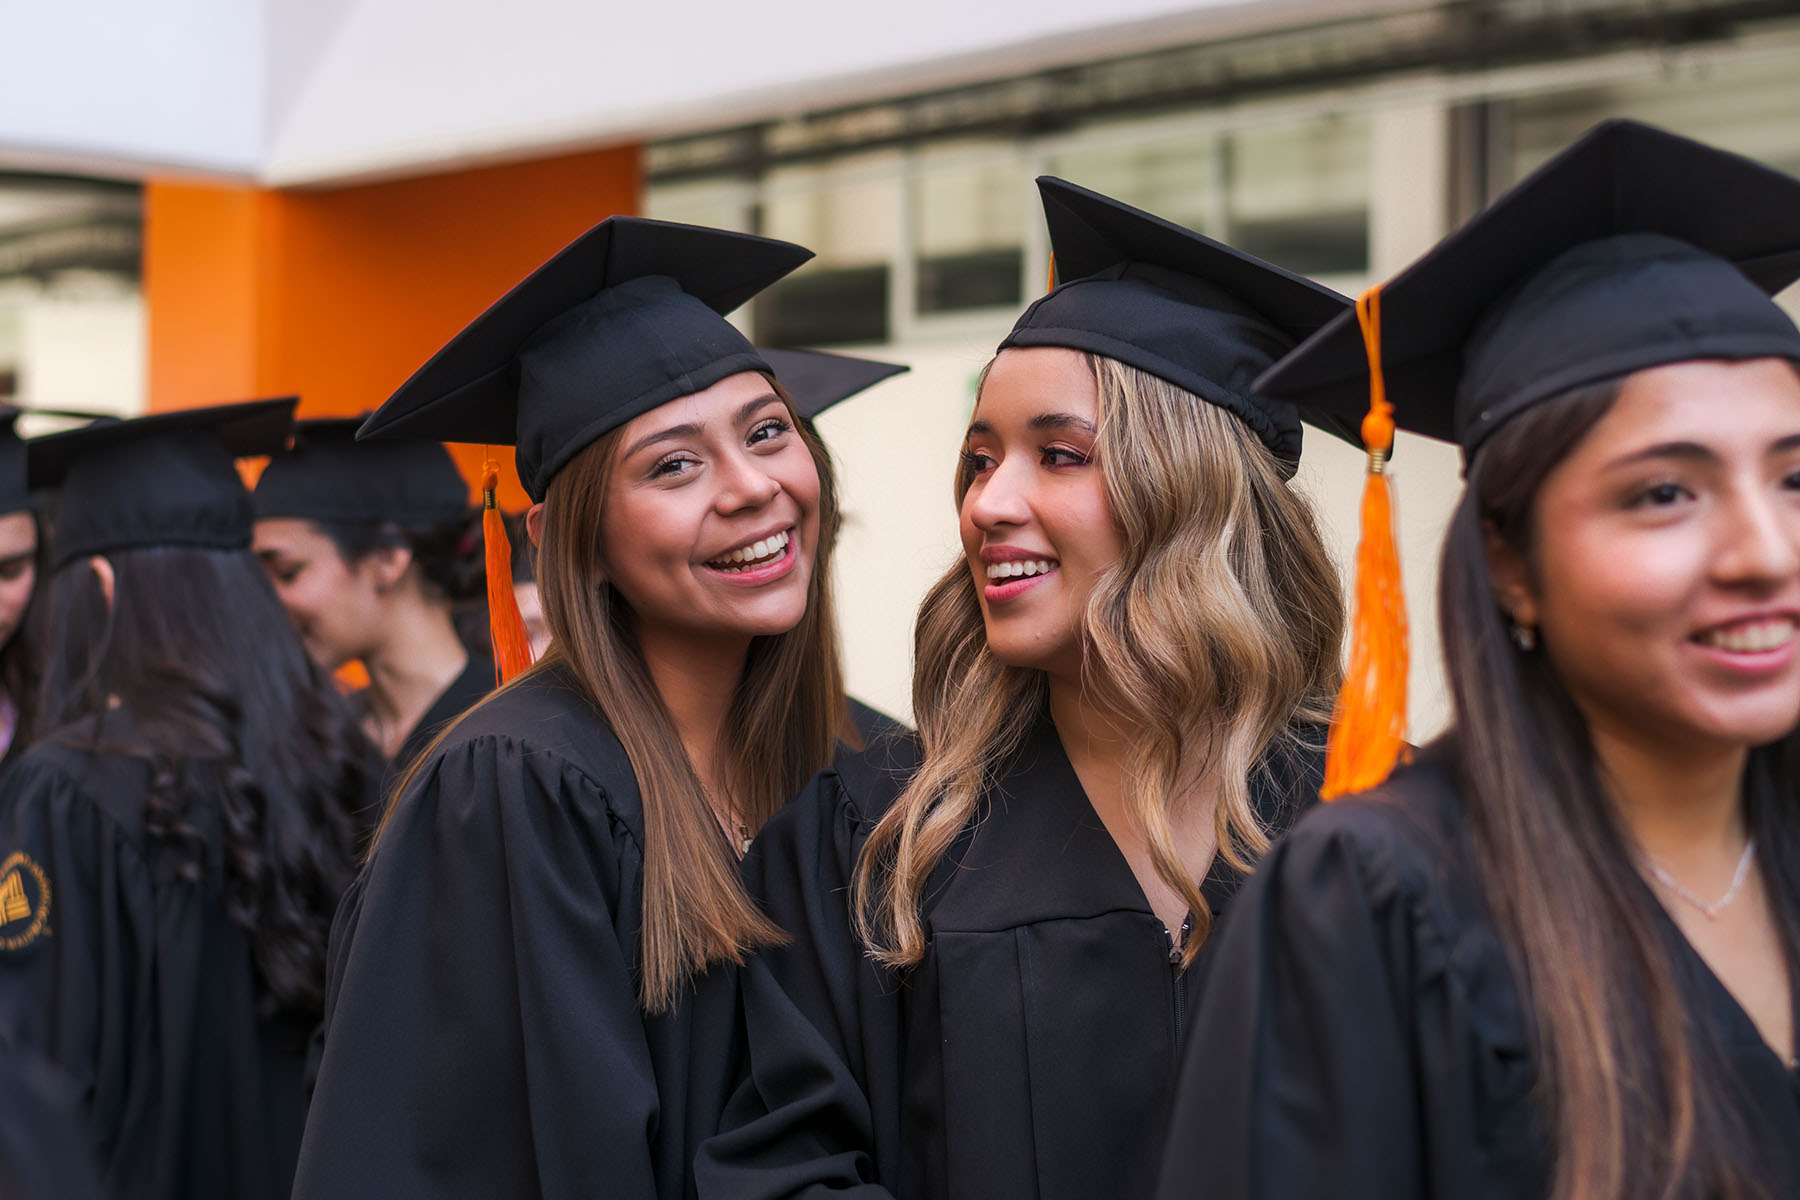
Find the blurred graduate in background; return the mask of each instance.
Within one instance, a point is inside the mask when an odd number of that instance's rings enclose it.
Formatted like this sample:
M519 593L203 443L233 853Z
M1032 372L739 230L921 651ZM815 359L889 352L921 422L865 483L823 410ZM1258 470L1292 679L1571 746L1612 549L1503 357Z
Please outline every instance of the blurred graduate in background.
M298 421L292 446L272 457L254 488L254 546L311 656L329 673L360 661L369 683L353 695L366 733L390 763L393 781L441 730L495 686L495 666L489 655L471 653L457 633L455 611L486 595L480 513L470 502L468 485L441 442L413 439L358 443L353 435L363 418Z
M308 1036L322 1013L328 925L352 873L362 813L373 801L378 767L342 696L302 648L251 548L251 504L233 459L278 450L290 432L292 399L157 415L44 437L29 443L30 483L59 486L45 601L56 614L55 637L45 648L39 735L0 783L0 1042L37 1053L74 1080L111 1190L152 1200L285 1197L290 1188L303 1117L302 1073Z
M0 763L6 762L31 739L37 696L42 622L32 620L41 605L36 602L44 577L47 548L36 498L27 486L26 445L16 432L16 423L23 410L0 404Z

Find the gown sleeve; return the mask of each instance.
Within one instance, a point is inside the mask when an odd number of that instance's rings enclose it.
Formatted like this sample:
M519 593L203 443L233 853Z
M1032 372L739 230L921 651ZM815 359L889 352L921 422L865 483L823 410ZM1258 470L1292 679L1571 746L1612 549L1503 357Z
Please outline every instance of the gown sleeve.
M480 1197L655 1197L651 1141L659 1120L657 1089L633 982L633 955L613 923L622 889L640 887L641 854L632 855L600 784L564 759L496 734L444 747L402 797L333 931L325 1043L294 1191L297 1200Z
M103 1160L133 1171L150 1153L152 1089L134 1085L134 1073L151 1043L156 904L150 871L129 836L84 794L71 774L28 753L8 771L0 788L0 915L10 918L0 925L0 1044L47 1060L70 1082Z
M1428 1190L1418 1074L1431 1068L1417 1056L1411 982L1420 967L1414 904L1349 828L1358 815L1348 803L1315 813L1268 856L1238 899L1213 954L1178 1082L1159 1195L1164 1200L1205 1196L1210 1200L1406 1200L1444 1193Z
M695 1166L700 1200L752 1200L840 1195L872 1199L891 1195L881 1184L900 1157L902 1005L897 982L868 961L851 925L849 885L867 827L838 773L826 771L766 826L744 861L746 883L769 915L791 937L787 946L759 951L742 973L747 1069L723 1116L719 1134L702 1145Z

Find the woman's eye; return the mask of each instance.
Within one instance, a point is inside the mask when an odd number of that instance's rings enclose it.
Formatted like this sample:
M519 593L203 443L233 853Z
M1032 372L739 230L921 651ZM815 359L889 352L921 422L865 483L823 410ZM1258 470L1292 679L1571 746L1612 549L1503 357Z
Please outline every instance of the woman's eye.
M1086 456L1077 451L1064 447L1049 446L1040 448L1042 462L1045 466L1060 467L1084 465L1088 460Z
M992 469L995 465L994 460L985 453L978 451L964 451L961 456L963 469L970 474L980 474Z
M772 418L755 427L750 433L748 443L752 445L775 439L791 431L792 427L791 423L779 418Z
M654 479L673 478L685 472L686 468L696 464L696 459L683 455L673 455L658 461L651 469L650 477Z
M29 557L23 557L0 562L0 581L12 582L22 578L33 563Z
M1679 484L1671 482L1663 482L1646 487L1635 494L1629 504L1631 508L1668 507L1680 502L1689 496L1687 489Z

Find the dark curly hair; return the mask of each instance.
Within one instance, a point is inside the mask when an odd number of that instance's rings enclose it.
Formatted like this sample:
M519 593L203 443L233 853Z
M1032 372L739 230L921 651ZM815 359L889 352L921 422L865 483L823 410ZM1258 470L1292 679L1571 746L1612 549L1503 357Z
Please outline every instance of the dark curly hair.
M141 759L151 770L144 825L152 838L175 847L184 857L180 878L196 883L218 868L226 912L244 932L258 972L258 1015L316 1021L322 1012L327 936L338 899L351 878L379 781L379 765L342 697L305 654L259 562L250 552L157 547L111 553L115 590L110 604L85 560L55 572L43 597L61 629L45 658L38 716L44 740Z

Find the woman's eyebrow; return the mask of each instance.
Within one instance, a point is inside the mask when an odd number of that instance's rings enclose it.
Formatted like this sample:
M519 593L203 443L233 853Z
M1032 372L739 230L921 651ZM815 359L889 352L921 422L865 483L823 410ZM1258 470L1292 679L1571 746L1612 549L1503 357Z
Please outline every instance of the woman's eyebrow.
M703 431L700 425L692 423L684 423L659 430L642 437L629 448L622 457L628 459L650 446L667 441L701 437ZM768 392L743 404L735 415L735 420L740 424L758 410L772 402L780 403L780 399L774 392Z
M623 457L629 459L649 447L662 442L687 438L697 438L701 432L700 425L689 423L664 428L642 437L629 448Z
M1091 435L1097 433L1096 427L1092 421L1078 415L1064 412L1049 412L1032 417L1028 422L1028 428L1037 431L1045 431L1072 428Z
M1719 461L1719 455L1710 448L1699 443L1686 441L1674 441L1651 445L1618 457L1608 464L1609 469L1659 459L1669 459L1705 464ZM1800 448L1800 432L1779 439L1770 444L1765 454L1770 455L1786 454Z

